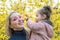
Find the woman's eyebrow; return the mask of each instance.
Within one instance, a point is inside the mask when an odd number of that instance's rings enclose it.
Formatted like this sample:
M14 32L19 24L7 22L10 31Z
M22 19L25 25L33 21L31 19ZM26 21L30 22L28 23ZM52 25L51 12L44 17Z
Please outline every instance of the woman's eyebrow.
M19 15L17 16L20 18L23 16Z

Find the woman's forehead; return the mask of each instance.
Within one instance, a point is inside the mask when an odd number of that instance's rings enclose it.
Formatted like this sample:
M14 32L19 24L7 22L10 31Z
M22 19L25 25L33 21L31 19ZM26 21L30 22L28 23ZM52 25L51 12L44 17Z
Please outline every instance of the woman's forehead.
M10 17L10 18L15 17L20 15L21 16L19 13L13 13Z

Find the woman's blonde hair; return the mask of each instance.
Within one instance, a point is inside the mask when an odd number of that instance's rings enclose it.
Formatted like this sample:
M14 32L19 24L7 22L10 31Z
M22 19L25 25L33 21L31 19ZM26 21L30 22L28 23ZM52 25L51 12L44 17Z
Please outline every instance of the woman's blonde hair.
M5 27L6 31L6 33L5 31L6 35L11 36L12 35L12 31L13 31L10 27L10 18L13 13L18 13L15 11L11 11L8 16L6 20L6 29ZM26 35L27 39L28 40L29 38L28 33L25 28L23 29L25 30L27 37Z
M10 16L14 13L18 13L15 11L11 11L7 17L6 22L6 28L5 26L6 31L5 31L8 36L11 36L12 34L12 29L10 27Z

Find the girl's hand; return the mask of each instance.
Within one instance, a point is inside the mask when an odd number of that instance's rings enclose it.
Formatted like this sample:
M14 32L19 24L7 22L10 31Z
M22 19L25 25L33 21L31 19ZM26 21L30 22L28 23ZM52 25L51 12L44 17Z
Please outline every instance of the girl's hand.
M26 16L26 20L27 22L29 18L27 17L29 17L27 13L25 16Z
M27 22L29 18L27 16L26 20Z

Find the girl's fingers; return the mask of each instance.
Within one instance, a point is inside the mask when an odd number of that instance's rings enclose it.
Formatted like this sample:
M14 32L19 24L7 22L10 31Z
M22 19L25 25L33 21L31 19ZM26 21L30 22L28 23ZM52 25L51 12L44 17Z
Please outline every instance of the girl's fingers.
M28 14L24 15L27 17L28 17Z

